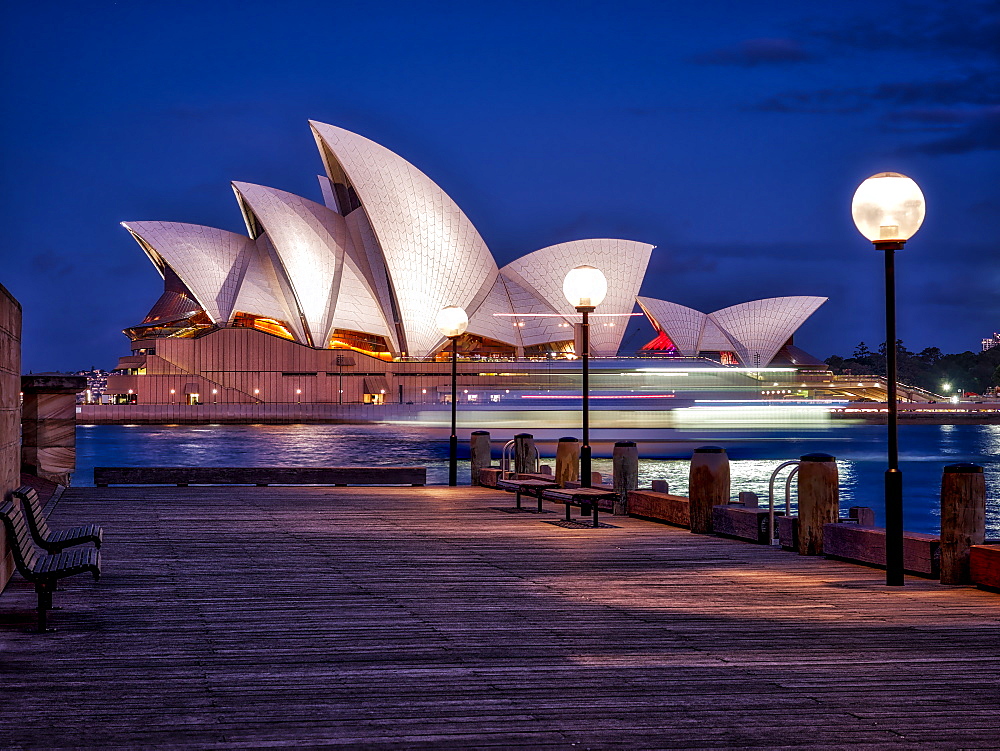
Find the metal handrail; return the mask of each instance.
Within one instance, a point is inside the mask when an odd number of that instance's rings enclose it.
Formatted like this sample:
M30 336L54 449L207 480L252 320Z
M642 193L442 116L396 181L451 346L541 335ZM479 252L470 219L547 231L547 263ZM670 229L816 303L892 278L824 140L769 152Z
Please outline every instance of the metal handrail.
M506 442L502 450L501 461L501 479L509 479L510 471L510 465L515 441L512 439ZM508 454L508 449L510 449L510 454Z
M785 497L785 516L790 515L791 508L790 497L790 491L791 479L798 471L798 465L801 463L797 460L791 460L782 463L773 471L769 481L769 515L768 538L771 545L776 545L775 528L774 501L774 486L776 478L783 468L794 465L794 469L790 471L786 480Z
M515 439L510 439L503 447L501 458L501 479L509 479L510 475L516 473L511 470L511 463L515 458L514 453ZM534 453L534 472L537 473L540 469L540 454L536 447Z

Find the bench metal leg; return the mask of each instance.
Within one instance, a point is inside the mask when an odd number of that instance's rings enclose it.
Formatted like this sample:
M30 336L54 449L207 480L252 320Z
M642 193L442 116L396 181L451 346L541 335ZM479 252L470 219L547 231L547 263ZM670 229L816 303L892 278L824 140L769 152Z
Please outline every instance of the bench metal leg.
M537 495L537 512L542 513L543 511L542 492L539 488Z
M567 522L572 521L571 514L571 503L567 501L565 505L566 511L566 520Z
M516 507L519 511L521 508L521 490L517 489L515 494L516 496Z
M27 633L43 633L56 631L47 627L47 611L52 609L52 588L42 585L36 585L37 601L37 629L33 630L29 629Z
M596 500L593 505L593 528L599 528L598 513L598 504Z

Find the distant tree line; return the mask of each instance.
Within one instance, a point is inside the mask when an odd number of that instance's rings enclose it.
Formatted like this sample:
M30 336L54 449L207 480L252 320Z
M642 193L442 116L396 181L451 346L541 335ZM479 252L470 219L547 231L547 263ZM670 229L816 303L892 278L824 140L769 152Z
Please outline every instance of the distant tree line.
M981 352L968 351L956 354L943 354L938 347L929 347L918 353L910 352L901 340L897 340L897 359L898 381L907 385L917 386L939 394L969 392L980 394L1000 386L1000 346ZM865 343L860 342L850 357L831 356L825 362L835 374L871 375L886 375L886 344L882 342L874 353Z

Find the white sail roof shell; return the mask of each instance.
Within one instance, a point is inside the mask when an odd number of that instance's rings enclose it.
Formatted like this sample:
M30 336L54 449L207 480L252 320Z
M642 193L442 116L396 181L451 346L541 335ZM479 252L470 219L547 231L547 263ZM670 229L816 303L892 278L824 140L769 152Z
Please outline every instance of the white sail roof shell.
M696 356L699 351L699 344L707 315L694 309L663 300L638 296L637 301L644 312L657 330L665 332L677 348L679 354L686 356Z
M565 318L566 322L579 320L579 315L565 298L562 287L565 276L573 268L580 265L590 265L603 271L608 283L608 294L591 319L591 353L608 357L617 354L634 306L637 293L641 284L654 246L633 241L614 239L587 239L553 245L528 254L504 267L501 273ZM549 332L559 338L547 340L554 341L574 338L564 328ZM515 313L522 312L515 301Z
M452 199L426 175L390 150L363 137L340 128L311 121L314 133L335 157L348 177L365 210L380 244L394 289L409 355L423 358L443 340L435 324L436 312L449 305L459 305L474 315L476 304L487 298L496 278L497 266L487 246L471 222Z
M356 252L344 217L322 205L280 190L246 183L234 183L234 188L254 213L274 247L290 282L299 308L308 325L314 346L326 347L335 328L362 331L392 338L389 325L384 318L372 284L369 266L363 252Z
M181 223L152 221L121 223L137 240L142 248L159 256L150 258L159 269L163 263L170 266L204 309L214 323L226 324L232 315L234 302L251 256L256 253L254 241L248 237L212 227Z
M709 316L728 336L733 343L735 352L745 367L766 367L785 343L805 321L828 298L805 296L791 296L751 301L716 311Z

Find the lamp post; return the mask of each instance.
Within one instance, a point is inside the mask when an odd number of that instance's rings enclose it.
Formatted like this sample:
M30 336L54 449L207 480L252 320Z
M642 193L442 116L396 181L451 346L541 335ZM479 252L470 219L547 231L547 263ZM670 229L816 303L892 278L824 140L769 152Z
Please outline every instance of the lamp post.
M589 316L604 299L607 293L607 281L603 273L597 268L587 265L581 265L570 270L564 279L563 290L567 300L582 316L581 335L582 381L582 419L581 472L581 486L587 488L591 487L591 448L589 441Z
M451 429L449 453L449 486L457 486L457 339L468 328L468 317L464 309L459 306L447 306L438 313L436 323L439 330L443 335L451 340Z
M888 468L885 474L886 585L899 586L904 585L902 475L899 468L898 455L897 356L894 263L894 255L919 228L925 216L925 202L922 192L913 180L899 173L884 172L869 177L858 187L852 202L852 216L859 231L885 254L885 283L888 429Z

